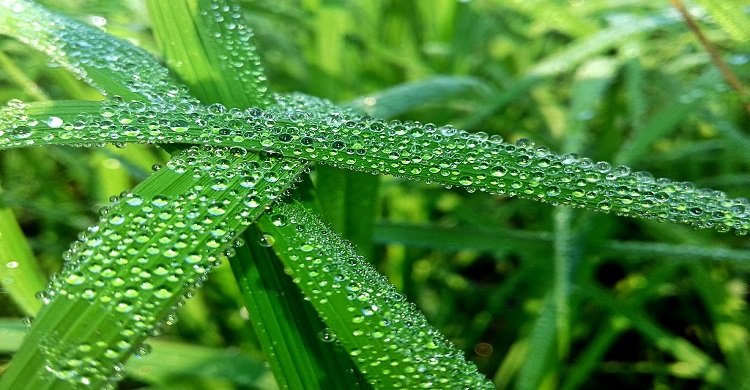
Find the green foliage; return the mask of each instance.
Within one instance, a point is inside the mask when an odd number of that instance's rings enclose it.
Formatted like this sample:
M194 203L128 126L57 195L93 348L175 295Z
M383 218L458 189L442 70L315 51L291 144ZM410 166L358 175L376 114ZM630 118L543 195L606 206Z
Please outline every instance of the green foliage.
M607 1L553 4L436 1L375 4L305 1L297 7L283 2L252 1L240 4L222 0L147 1L154 36L122 30L149 48L159 47L166 67L134 44L25 0L0 2L0 30L66 68L105 98L19 49L19 43L4 39L0 65L13 84L0 111L2 206L38 211L17 223L11 208L0 209L0 260L3 286L22 314L36 317L20 347L18 321L0 323L9 341L1 350L16 353L0 379L0 389L113 387L124 378L174 387L186 373L202 380L178 385L199 388L268 387L267 373L252 355L228 360L219 347L232 342L263 354L281 388L553 388L659 386L685 388L698 381L708 388L742 388L750 382L745 284L750 201L680 180L691 179L738 195L747 191L746 116L740 99L726 92L719 75L700 48L686 49L690 34L669 9L639 2L611 6ZM740 9L702 1L730 48L746 45ZM50 262L41 247L67 239L89 224L64 254L64 267L34 301ZM18 200L39 189L17 175L46 179L49 192L26 204ZM167 332L214 348L143 340ZM302 93L272 94L269 86L352 101L342 106ZM104 7L114 33L121 15L141 11ZM98 216L63 205L105 202ZM72 198L57 170L85 191ZM746 59L730 54L737 71L746 72ZM243 23L246 17L258 28L258 37ZM169 159L151 147L155 143L171 154ZM91 151L57 148L106 146ZM536 138L553 148L538 146L526 138ZM169 366L158 355L179 361ZM29 232L35 222L43 233ZM154 360L127 359L133 354Z

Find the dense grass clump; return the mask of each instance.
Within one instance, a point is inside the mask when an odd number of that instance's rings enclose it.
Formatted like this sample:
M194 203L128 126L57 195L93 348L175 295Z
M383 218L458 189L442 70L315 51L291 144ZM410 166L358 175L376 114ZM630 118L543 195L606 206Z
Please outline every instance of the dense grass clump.
M451 1L372 3L198 0L111 4L48 4L56 12L28 0L6 0L0 8L0 101L0 282L3 288L0 389L82 388L484 388L742 388L750 386L747 292L750 203L748 199L748 99L743 82L748 76L748 16L740 5L704 0L692 5L595 0L559 3Z

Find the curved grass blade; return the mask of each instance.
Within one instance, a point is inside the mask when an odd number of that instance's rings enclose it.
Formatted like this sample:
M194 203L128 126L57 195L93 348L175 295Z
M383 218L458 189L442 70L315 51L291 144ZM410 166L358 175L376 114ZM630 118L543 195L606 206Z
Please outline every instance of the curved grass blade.
M282 203L274 206L273 213L278 216L275 220L267 214L258 219L258 226L274 240L272 247L284 264L285 268L330 328L329 338L341 343L374 388L452 388L493 389L494 385L477 372L474 365L465 361L463 355L435 329L429 325L423 315L410 303L381 275L345 241L340 238L298 203Z
M443 101L455 96L471 92L486 92L486 86L480 80L470 77L446 76L436 76L422 80L401 84L355 100L347 105L347 106L376 118L392 118L425 104L432 102Z
M150 353L137 359L130 359L124 366L125 370L137 378L162 385L170 383L170 379L178 378L192 380L203 378L210 379L217 378L226 380L239 385L250 386L255 385L267 373L267 369L262 361L247 355L236 353L230 350L190 345L155 339L151 339L147 342L152 347ZM0 352L5 353L15 352L20 348L22 341L28 330L28 326L20 320L8 319L1 319L0 324Z
M241 10L235 3L224 1L148 1L151 15L157 20L155 31L164 49L164 56L173 69L188 86L191 92L206 103L223 103L227 106L245 108L253 106L265 107L272 103L263 71L252 40L252 31L241 22ZM274 255L258 244L260 238L252 229L245 232L244 244L236 248L236 255L229 258L254 326L275 376L283 388L313 388L317 387L360 388L353 373L357 370L349 358L331 345L321 342L315 325L322 327L318 317L295 291L280 292L294 287L283 272ZM306 161L276 159L269 170L279 172L291 169L302 171L307 165ZM329 375L339 371L342 375Z
M699 0L698 3L702 4L711 16L715 22L719 24L724 31L732 37L736 41L742 44L746 44L750 42L750 17L748 17L746 10L747 2L730 2L715 0Z
M344 388L348 389L369 388L365 382L359 382L360 376L350 358L331 341L321 336L326 334L327 329L309 303L305 301L298 288L284 271L281 262L269 247L276 240L262 234L253 226L243 233L245 244L238 247L230 261L256 332L263 348L267 353L267 359L280 387L286 389L319 388ZM278 215L271 215L276 224L282 221Z
M36 297L36 293L43 290L46 284L46 278L39 268L31 250L11 210L6 208L0 208L0 270L0 284L22 311L29 316L35 315L42 305Z
M111 36L96 28L49 11L33 2L24 0L5 0L0 5L0 33L11 36L45 54L106 95L118 95L127 100L136 99L151 101L180 101L188 104L197 102L171 76L166 68L160 64L147 52L125 41Z
M273 103L268 90L267 81L252 39L253 31L242 23L242 12L238 5L233 2L221 0L202 1L192 0L164 1L152 0L147 2L153 22L155 35L162 48L167 65L189 86L191 94L206 103L221 103L227 106L243 108L254 107L265 107Z
M88 231L64 256L67 261L63 270L53 281L43 297L45 305L39 314L22 348L0 380L0 389L25 389L67 388L85 385L97 386L119 379L119 362L142 350L142 342L149 335L159 333L162 320L182 298L188 289L199 286L221 252L229 246L240 231L251 222L292 183L299 173L292 169L280 175L268 169L264 161L242 149L212 149L215 155L226 161L224 170L212 170L212 177L205 174L204 167L212 167L215 162L190 149L172 159L166 167L153 175L156 179L146 180L103 212L99 224ZM234 164L240 171L228 170Z
M297 94L278 98L279 105L267 109L227 110L214 106L193 106L189 112L175 112L170 105L145 105L141 102L55 103L67 115L54 117L49 105L44 103L26 106L18 101L0 111L0 149L45 144L61 144L88 146L111 142L185 143L238 146L251 150L320 162L343 168L395 175L465 188L469 193L478 190L530 199L550 203L663 221L746 234L750 231L750 202L744 198L731 199L723 192L707 189L696 189L693 183L656 179L647 172L633 172L626 166L612 167L608 162L597 162L572 154L558 155L523 138L512 145L483 133L473 134L447 126L395 121L387 122L336 110L327 102ZM87 130L76 130L76 124L82 121L89 126Z

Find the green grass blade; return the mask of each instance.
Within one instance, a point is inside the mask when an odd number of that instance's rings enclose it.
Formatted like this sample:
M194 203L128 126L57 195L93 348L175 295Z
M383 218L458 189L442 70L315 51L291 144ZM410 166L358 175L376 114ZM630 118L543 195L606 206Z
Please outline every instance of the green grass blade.
M529 390L542 388L541 384L546 381L550 380L549 375L555 371L548 367L554 363L556 350L557 322L557 318L556 303L553 295L551 294L545 298L541 309L539 315L533 324L532 329L528 337L525 341L528 347L523 363L518 374L518 383L516 388L520 390Z
M147 2L150 15L153 19L155 34L162 47L163 53L168 66L182 78L189 86L192 94L207 103L221 103L225 105L244 109L250 107L265 107L272 103L268 91L267 81L252 39L253 31L244 24L239 6L233 2L218 0L205 1L191 0L169 1L153 0Z
M101 384L118 379L117 364L138 351L146 336L158 331L160 321L192 286L200 285L221 251L229 246L240 230L252 222L263 209L291 184L297 173L289 170L280 176L269 172L257 157L238 149L213 149L214 159L204 157L203 152L184 152L160 170L102 213L102 220L66 253L68 262L44 297L46 304L38 315L24 344L0 380L0 389L47 388L69 388L87 384ZM222 160L226 167L236 164L243 169L236 171L214 169L210 177L202 170L202 166L219 167Z
M494 386L479 374L474 366L464 360L463 355L436 330L430 326L422 315L361 257L356 254L351 246L339 238L304 208L295 203L274 205L274 213L285 216L286 220L280 224L265 214L258 222L260 229L274 238L273 248L294 280L330 328L332 334L350 354L362 373L375 388L418 387L426 385L442 388L469 388L473 389L494 388Z
M9 77L9 79L19 86L27 95L37 100L49 100L49 99L45 92L40 89L38 85L28 78L21 69L12 62L5 53L0 52L0 67Z
M599 31L593 36L582 38L559 52L553 54L543 61L539 63L531 70L530 74L541 76L550 76L569 71L575 66L586 60L595 54L612 47L622 42L632 35L647 32L681 22L673 15L652 15L636 18L630 15L622 15L621 19L615 16L611 19L611 25L606 29Z
M76 121L69 122L72 112L50 127L52 112L46 102L28 106L18 101L0 110L0 149L49 144L87 146L110 142L171 142L237 146L252 150L321 162L344 168L364 170L376 173L392 174L464 188L470 192L478 190L622 215L639 217L745 234L750 230L750 202L743 198L730 199L723 192L707 189L696 189L693 184L653 178L648 172L633 172L625 166L613 167L609 164L570 154L558 155L525 139L510 144L482 133L472 134L447 126L440 127L415 123L387 122L335 110L329 103L300 95L279 97L279 105L265 111L257 109L225 111L216 107L191 106L188 112L176 112L168 105L145 105L141 103L102 102L99 111L92 105L85 106L88 129L84 131L75 128ZM202 116L201 120L187 120L194 114ZM158 117L164 124L165 128L154 124ZM114 123L111 117L120 118L119 123ZM469 159L463 154L470 150ZM308 110L301 114L300 107Z
M206 378L224 379L239 385L250 386L257 384L268 371L263 362L250 356L227 349L211 348L154 339L148 339L151 350L148 354L135 359L130 359L124 366L125 371L137 378L164 385L174 384L176 379L191 380ZM8 319L1 319L0 324L0 353L13 353L19 349L29 327L20 320Z
M9 0L0 4L0 33L11 36L46 54L52 59L64 66L86 82L96 87L105 95L118 95L127 100L136 99L145 99L151 101L180 100L187 102L195 102L171 76L166 68L161 65L147 52L125 41L111 36L96 28L49 11L32 2L24 0Z
M281 388L295 389L300 388L344 388L348 389L365 388L365 383L358 383L356 369L348 356L331 342L323 337L327 329L309 303L305 301L299 289L284 272L282 264L268 245L273 243L274 237L259 245L260 240L267 239L256 228L252 227L245 231L243 238L248 245L243 245L236 248L236 255L229 259L243 294L250 317L264 350L267 351L267 359ZM277 215L272 215L277 224L283 222Z
M316 191L323 218L331 227L335 231L354 244L358 252L367 258L372 258L374 249L372 238L373 227L376 215L379 185L379 178L370 174L353 171L347 171L328 166L321 166L316 168Z
M709 70L691 85L678 93L672 102L652 115L650 119L634 132L622 147L615 159L616 163L630 164L645 158L654 142L663 138L671 132L677 129L679 125L701 105L701 100L689 94L699 94L713 84L718 83L717 73L713 70Z
M747 9L748 3L744 1L730 2L732 1L710 0L699 0L698 3L702 5L715 22L728 34L739 43L746 44L750 42L750 18L747 14Z
M436 76L422 80L398 85L357 99L348 106L376 118L392 118L412 110L424 104L443 101L464 94L472 92L486 92L486 87L479 79L468 77L446 76Z
M28 325L19 319L12 319L4 318L0 320L0 352L5 353L9 353L17 351L20 347L23 339L28 330Z
M481 251L493 251L499 248L510 251L519 251L531 247L538 248L543 251L551 251L554 235L550 232L533 232L509 229L499 229L489 230L463 227L459 228L448 228L433 226L390 224L381 223L375 226L374 239L377 244L390 244L397 243L411 247L426 248L441 251L455 251L466 249ZM640 262L656 259L667 259L671 262L717 262L744 265L750 263L750 250L736 250L718 247L705 247L693 245L630 241L620 241L610 240L595 245L589 249L592 254L603 256L621 256L623 260Z
M36 293L43 290L46 286L46 278L39 268L29 245L20 228L12 211L7 208L0 208L0 270L0 284L22 311L29 316L34 316L42 306L40 301L35 297Z
M501 93L496 97L484 108L462 122L463 126L474 127L513 101L515 97L524 94L544 78L568 72L582 62L594 55L621 43L633 35L647 32L680 22L675 16L648 16L640 18L635 18L631 16L624 16L620 19L612 18L611 26L591 36L581 38L571 44L534 65L527 74L508 88L506 92Z
M359 388L351 360L330 344L322 342L318 334L324 326L290 281L275 257L259 244L257 234L246 230L244 243L235 249L236 255L231 258L231 263L258 336L274 375L282 388L314 388L322 386L336 388ZM242 23L240 10L236 3L221 1L149 1L149 10L155 21L155 33L162 45L167 62L188 86L193 94L206 103L222 103L232 107L265 107L271 104L263 70L251 39L252 31ZM298 160L288 161L276 160L269 171L281 174L290 169L300 173L308 163ZM342 375L330 375L338 371Z

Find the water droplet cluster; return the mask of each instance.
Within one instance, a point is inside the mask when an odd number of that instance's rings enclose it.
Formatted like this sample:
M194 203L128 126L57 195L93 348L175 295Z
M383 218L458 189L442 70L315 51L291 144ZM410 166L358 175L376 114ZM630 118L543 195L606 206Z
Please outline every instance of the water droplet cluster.
M112 205L101 210L100 222L83 233L64 255L65 263L63 270L52 278L48 289L38 296L47 305L79 304L83 310L100 310L107 320L101 324L108 329L91 329L101 333L95 343L76 343L77 334L46 336L42 350L47 363L47 371L56 377L77 384L97 383L117 380L119 375L118 363L131 354L144 354L142 341L146 336L159 334L163 325L175 321L170 309L205 280L209 271L218 261L218 254L230 247L238 233L264 211L266 206L283 194L299 174L302 167L281 168L282 161L274 157L253 155L241 148L192 147L174 157L165 167L153 174L163 177L145 183L170 183L168 192L140 186L113 199ZM119 333L103 337L113 328ZM99 361L95 357L102 357L107 361Z
M1 5L13 12L0 12L0 30L42 51L92 85L102 84L101 71L114 76L106 89L119 94L105 103L79 102L27 106L16 100L0 111L0 149L49 144L88 146L133 142L172 143L225 146L217 149L191 149L174 159L156 175L175 175L169 194L148 186L120 195L103 213L99 224L83 234L66 254L66 267L39 297L48 305L76 305L82 310L106 311L105 322L90 325L101 341L80 343L62 333L46 335L39 343L49 374L80 386L118 378L124 356L149 352L141 340L175 319L169 310L205 278L208 271L241 228L251 222L269 202L280 196L309 160L357 170L396 175L465 188L617 213L746 233L750 227L747 199L730 199L721 192L694 188L690 183L677 183L572 155L557 155L526 140L508 144L496 136L413 122L384 122L335 108L329 102L301 95L279 96L272 109L229 109L219 104L201 105L143 50L100 33L96 28L69 21L24 0L7 0ZM280 206L270 218L270 226L286 233L264 236L261 244L286 252L288 270L318 308L339 297L347 302L350 334L323 333L322 338L341 341L374 384L396 380L405 388L444 388L446 384L460 382L464 388L492 388L420 314L346 244L316 220L290 206ZM241 25L239 9L208 2L201 13L222 23L209 34L226 49L227 57L219 59L222 72L236 74L246 85L255 84L260 97L266 93L265 80L256 55L246 47L252 33ZM245 150L261 152L258 158ZM282 155L299 159L278 159Z
M243 147L269 155L281 155L379 174L389 174L465 188L469 193L476 190L521 197L549 203L585 208L622 215L688 224L699 227L746 234L750 228L750 202L743 198L731 199L723 192L707 189L697 189L691 183L657 179L645 172L633 172L627 167L598 162L572 154L558 155L525 139L510 143L484 133L470 133L447 126L395 121L386 122L337 109L327 101L298 94L276 97L278 104L267 110L255 108L244 110L232 109L216 104L210 106L146 104L115 99L105 103L86 103L89 113L64 116L60 113L52 118L44 108L35 109L17 101L0 110L0 149L46 143L92 146L105 143L146 142L152 143L173 142Z
M0 5L9 11L0 12L0 33L11 36L28 45L48 55L50 59L64 66L90 85L98 88L102 94L106 95L116 88L118 94L132 98L144 98L149 101L182 101L194 103L198 101L190 96L186 87L182 86L149 53L125 41L103 33L95 27L55 14L32 2L21 0L9 0ZM106 88L100 84L101 79L108 79ZM92 75L103 71L107 73L105 77Z
M244 24L242 10L237 3L228 4L222 1L198 2L201 18L196 19L202 21L211 18L216 23L207 23L202 25L202 30L206 32L202 39L211 41L203 43L212 47L220 46L222 49L219 58L212 59L214 62L212 68L219 70L223 78L234 80L243 87L233 89L230 93L252 95L247 98L239 98L235 96L228 96L222 100L235 102L248 101L256 102L261 106L266 106L272 103L269 98L267 79L255 46L253 42L253 30Z
M259 221L262 230L278 238L272 246L284 263L285 268L329 326L336 329L335 335L327 330L320 334L321 340L341 342L373 387L442 389L447 388L482 389L495 389L494 385L478 372L475 366L465 360L463 353L427 322L423 314L391 285L367 260L356 254L353 247L334 233L318 219L306 211L302 206L282 203L274 206L272 216L263 216Z

